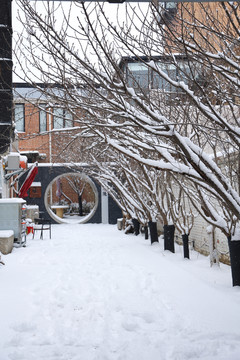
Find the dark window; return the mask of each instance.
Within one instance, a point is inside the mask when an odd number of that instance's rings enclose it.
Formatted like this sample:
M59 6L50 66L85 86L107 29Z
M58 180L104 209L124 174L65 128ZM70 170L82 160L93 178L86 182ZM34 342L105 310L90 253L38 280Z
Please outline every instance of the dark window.
M24 132L25 130L25 108L24 104L15 104L14 113L14 115L15 127L18 132Z
M39 130L40 132L44 132L47 131L47 119L46 104L40 104L39 107Z
M71 113L67 110L63 108L57 107L55 107L53 113L53 125L54 129L59 129L63 128L72 127L73 125L73 117Z

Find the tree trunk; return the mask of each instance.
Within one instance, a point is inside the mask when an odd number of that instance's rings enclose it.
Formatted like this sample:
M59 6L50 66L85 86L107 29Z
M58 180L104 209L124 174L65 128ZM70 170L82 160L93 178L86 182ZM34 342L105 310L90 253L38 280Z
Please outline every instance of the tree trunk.
M174 253L175 253L174 242L174 236L175 226L173 225L164 225L164 250L168 250Z
M151 244L155 243L153 242L158 242L157 224L158 223L150 221L148 222L150 233Z
M184 254L184 258L189 258L187 259L191 258L189 256L189 236L188 234L184 234L183 236L182 234L183 248Z
M83 212L82 209L83 211L82 206L82 196L80 195L78 195L79 210L79 216L83 216Z
M134 218L133 217L132 221L134 229L134 233L135 235L139 235L140 231L140 224L138 220Z
M234 241L231 240L231 236L228 237L228 242L230 254L231 267L232 275L232 282L233 286L240 286L240 240Z

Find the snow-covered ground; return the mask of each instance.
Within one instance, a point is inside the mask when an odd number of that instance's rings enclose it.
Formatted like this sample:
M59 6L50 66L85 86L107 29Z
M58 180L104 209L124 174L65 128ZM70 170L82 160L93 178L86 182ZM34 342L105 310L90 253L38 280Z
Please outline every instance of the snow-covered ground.
M176 246L176 254L164 252L162 244L152 245L141 236L125 235L110 225L62 225L53 225L53 233L51 241L45 233L45 240L33 239L29 236L26 248L14 249L13 253L2 257L6 264L0 268L0 360L158 360L214 360L240 360L240 288L232 288L230 268L224 265L210 268L209 259L191 251L191 261L183 259L181 246Z

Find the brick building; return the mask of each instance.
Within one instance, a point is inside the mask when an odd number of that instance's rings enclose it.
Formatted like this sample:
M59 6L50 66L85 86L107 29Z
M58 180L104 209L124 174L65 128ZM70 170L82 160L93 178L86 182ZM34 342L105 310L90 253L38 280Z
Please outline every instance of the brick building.
M55 104L50 103L46 96L28 84L14 83L14 119L17 132L18 145L20 153L25 154L28 158L29 162L37 161L50 163L60 161L59 156L60 151L69 140L69 133L66 128L76 127L77 125L76 121L74 121L72 113L57 103ZM43 88L47 86L46 84L39 84L37 85ZM59 91L58 86L55 91Z
M28 205L38 205L44 217L59 223L71 221L75 216L77 222L103 222L116 223L118 217L121 217L121 211L108 195L94 180L89 178L86 174L88 165L83 162L82 151L83 143L81 140L75 141L73 147L68 146L73 135L79 132L78 124L70 110L66 109L61 104L50 102L44 94L40 91L28 84L16 83L14 86L14 119L16 131L16 141L18 149L21 155L25 155L28 159L28 163L38 162L38 174L29 191L27 201ZM81 171L77 170L76 175L70 166L75 164L75 168L81 165ZM59 217L57 213L61 206L64 210L64 214ZM47 84L37 84L44 90ZM60 92L61 88L56 86L53 91ZM80 206L82 209L82 216L78 218Z

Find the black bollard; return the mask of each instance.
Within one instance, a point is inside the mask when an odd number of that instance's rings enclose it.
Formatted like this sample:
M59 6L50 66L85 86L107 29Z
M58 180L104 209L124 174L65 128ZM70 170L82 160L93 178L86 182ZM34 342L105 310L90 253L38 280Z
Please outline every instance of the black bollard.
M133 217L132 222L134 230L134 234L137 235L139 235L140 231L140 224L138 220L134 218Z
M145 240L148 240L149 236L148 230L148 226L146 224L144 227Z
M151 244L155 243L153 242L158 242L157 224L156 222L149 221L148 223L150 232L150 236Z
M231 236L228 237L228 242L230 254L231 269L232 275L232 282L233 286L240 286L240 240L234 241L231 240Z
M174 242L174 236L175 226L173 225L164 225L164 250L168 250L174 253L175 253Z
M183 236L182 234L183 248L184 254L184 258L188 258L189 260L189 236L188 234L184 234Z

